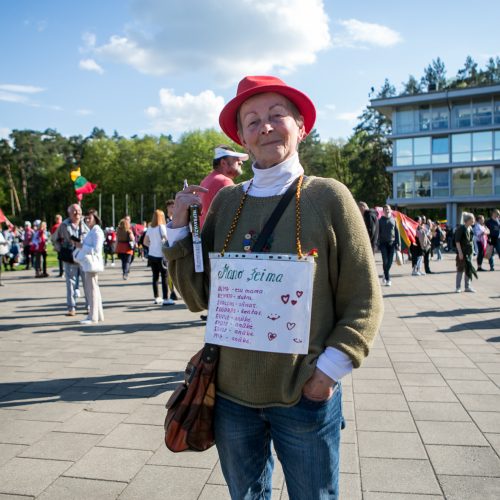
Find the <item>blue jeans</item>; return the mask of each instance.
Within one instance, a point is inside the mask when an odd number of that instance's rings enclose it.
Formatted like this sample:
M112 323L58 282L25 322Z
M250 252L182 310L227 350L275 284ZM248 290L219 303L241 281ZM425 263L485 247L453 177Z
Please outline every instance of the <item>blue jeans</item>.
M79 277L83 272L78 264L74 263L63 262L66 285L66 300L68 310L72 310L76 309L76 299L75 290L79 288ZM86 296L84 301L87 302Z
M379 246L382 258L383 266L384 280L389 281L390 279L390 269L392 265L394 259L395 247L395 243L380 243Z
M250 408L217 396L215 408L215 439L223 473L233 500L271 500L272 487L271 483L274 462L271 452L271 440L282 465L290 500L309 500L338 499L340 430L343 425L341 402L341 385L337 384L334 394L327 402L314 402L303 397L294 407Z

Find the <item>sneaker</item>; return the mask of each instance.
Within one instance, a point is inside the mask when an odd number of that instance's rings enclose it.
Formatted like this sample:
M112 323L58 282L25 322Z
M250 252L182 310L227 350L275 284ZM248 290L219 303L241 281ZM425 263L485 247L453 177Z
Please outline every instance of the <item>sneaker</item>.
M173 290L170 295L170 299L174 301L179 300L179 299L176 293Z
M162 305L164 300L159 297L158 297L154 299L153 303L156 305Z
M76 311L73 309L69 310L68 309L68 313L67 311L66 316L74 316L76 315Z
M420 274L418 271L414 270L412 272L412 276L419 276Z
M128 280L128 274L123 274L123 280Z
M384 278L382 281L383 285L385 286L387 283L386 279Z
M79 298L81 296L80 291L78 288L74 290L74 298Z
M392 284L391 280L389 280L386 282L386 286L388 286L388 287L392 286Z
M89 319L83 319L85 320L81 320L80 323L82 325L88 325L95 324L98 322L94 321L93 321Z
M115 265L115 263L113 262L110 264L113 268Z
M164 299L163 301L163 305L166 306L170 305L174 305L175 303L172 299L168 298L170 299Z
M456 291L456 293L461 293L462 292L461 288L457 288Z
M201 316L200 314L200 318L201 320L206 322L208 318L208 315L206 315L202 314Z
M482 268L483 267L478 267L477 271L480 272L484 272L487 270Z
M470 287L466 288L465 287L465 292L474 293L476 293L476 290L474 288Z

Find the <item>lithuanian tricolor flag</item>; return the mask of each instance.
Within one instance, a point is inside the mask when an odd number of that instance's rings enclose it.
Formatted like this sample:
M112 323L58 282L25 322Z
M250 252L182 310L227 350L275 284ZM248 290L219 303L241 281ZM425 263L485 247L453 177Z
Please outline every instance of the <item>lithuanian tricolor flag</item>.
M84 194L89 194L93 192L96 188L97 184L90 183L85 177L81 176L80 167L76 169L71 171L71 179L74 183L75 192L78 200L81 201Z

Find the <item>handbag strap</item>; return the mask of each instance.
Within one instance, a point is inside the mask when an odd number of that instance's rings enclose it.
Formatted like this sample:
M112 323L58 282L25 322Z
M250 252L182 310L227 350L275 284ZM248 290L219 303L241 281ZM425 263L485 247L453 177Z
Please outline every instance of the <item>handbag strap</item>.
M293 182L282 197L269 218L255 243L252 248L252 252L260 252L268 242L269 238L295 193L297 184L300 177L299 177L293 181Z

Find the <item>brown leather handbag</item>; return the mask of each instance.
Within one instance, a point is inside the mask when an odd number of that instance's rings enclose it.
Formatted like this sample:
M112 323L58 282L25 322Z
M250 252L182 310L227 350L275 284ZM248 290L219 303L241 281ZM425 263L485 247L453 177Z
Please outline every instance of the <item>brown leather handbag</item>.
M203 451L214 445L213 418L216 391L215 382L219 352L219 347L212 344L207 344L192 357L185 370L185 381L176 388L166 405L167 411L165 422L165 444L172 452L179 452L187 450Z

